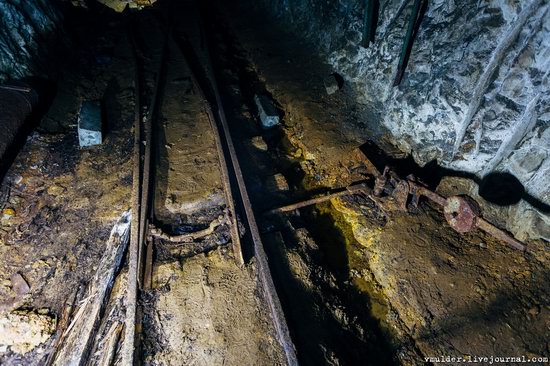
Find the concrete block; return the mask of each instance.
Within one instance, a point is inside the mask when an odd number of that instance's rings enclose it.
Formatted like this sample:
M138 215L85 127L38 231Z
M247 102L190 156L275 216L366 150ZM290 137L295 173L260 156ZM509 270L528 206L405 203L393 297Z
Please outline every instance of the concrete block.
M254 100L258 109L261 123L262 127L267 129L275 126L280 123L280 118L278 112L271 99L264 95L255 95Z
M102 144L102 114L100 101L84 101L81 106L78 119L78 130L80 147L84 147Z

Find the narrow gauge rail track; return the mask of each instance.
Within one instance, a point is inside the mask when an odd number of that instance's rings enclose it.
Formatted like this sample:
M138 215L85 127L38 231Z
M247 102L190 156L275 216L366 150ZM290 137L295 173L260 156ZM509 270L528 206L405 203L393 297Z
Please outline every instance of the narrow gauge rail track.
M199 39L203 42L208 42L204 30L197 27L194 34L176 34L171 26L164 30L163 42L157 70L152 73L156 75L148 109L145 106L145 50L141 49L138 32L131 27L128 33L134 49L135 65L135 96L132 207L131 230L128 261L129 265L124 342L121 351L121 359L125 365L140 364L140 352L141 312L139 306L139 293L151 286L151 280L154 239L149 232L149 228L154 219L153 199L154 195L155 167L153 163L155 150L155 130L161 128L157 122L157 114L162 96L168 43L173 41L177 44L184 56L192 75L192 83L204 102L204 110L209 118L216 142L227 207L227 212L235 261L239 265L244 265L239 228L238 216L245 218L246 228L250 234L258 270L258 279L276 332L276 336L283 350L288 365L298 365L296 352L273 280L255 216L249 197L222 103L207 46L203 43L200 50L196 50L189 38ZM243 212L237 212L238 206Z
M127 295L127 306L125 324L125 341L121 350L123 363L130 365L134 363L139 347L139 338L136 334L140 328L140 318L138 306L138 299L139 291L145 287L145 278L144 273L150 271L144 267L144 250L152 251L152 243L147 243L146 238L148 222L152 215L151 206L151 182L154 178L152 176L151 157L153 149L153 129L155 125L156 112L165 60L168 35L164 37L154 90L148 111L144 117L143 101L144 85L144 51L140 48L137 33L132 24L129 30L129 36L133 47L135 62L135 81L134 136L133 159L132 215L128 261L129 265Z

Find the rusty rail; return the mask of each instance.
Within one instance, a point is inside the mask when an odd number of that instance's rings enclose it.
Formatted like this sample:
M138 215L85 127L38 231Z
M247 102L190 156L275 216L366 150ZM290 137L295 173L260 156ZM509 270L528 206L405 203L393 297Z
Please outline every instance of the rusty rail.
M139 344L138 332L141 327L141 318L137 303L140 289L150 287L151 281L153 249L152 242L146 246L148 223L152 215L151 201L152 184L154 167L152 166L153 136L153 122L156 113L164 71L165 60L167 53L168 36L169 32L165 35L159 67L157 71L154 89L150 107L146 116L142 118L141 106L142 74L142 66L140 60L143 53L139 48L134 32L130 28L129 32L135 60L135 91L134 128L133 172L132 195L132 215L129 254L129 260L128 281L124 340L121 352L123 364L134 364Z
M195 63L196 56L193 51L190 42L184 38L175 39L174 37L175 42L180 49L191 71L191 80L193 85L203 102L203 111L207 114L210 126L214 134L214 138L216 143L216 148L219 161L220 172L222 177L222 182L227 205L227 211L230 221L230 228L232 247L233 252L236 263L240 266L244 265L244 260L242 252L241 241L234 194L232 192L228 162L223 149L221 134L219 129L213 112L213 108L208 99L204 90L196 74L201 70L197 70L199 66Z
M298 365L296 352L275 286L273 280L255 216L248 193L227 120L214 73L207 45L205 45L201 67L192 69L193 73L200 72L204 75L203 82L209 83L203 87L209 87L212 93L210 102L215 110L218 123L221 127L214 130L221 137L215 140L219 143L223 140L229 156L226 160L231 163L231 172L235 178L247 225L251 235L259 275L259 279L265 299L268 305L276 332L277 339L284 351L287 364L291 366ZM207 44L207 38L204 30L200 29L202 40ZM218 148L225 153L224 147L219 144ZM186 47L192 47L189 42ZM184 52L188 58L189 53Z
M273 209L266 212L266 214L274 214L287 212L295 210L301 208L325 202L338 197L360 193L370 193L371 189L364 183L360 183L353 185L349 186L344 189L337 192L327 194L323 196L318 197L309 199Z
M135 346L136 319L138 284L139 243L140 221L139 217L141 197L141 159L142 161L141 136L142 121L141 114L141 94L140 69L138 48L133 31L129 29L129 37L133 47L135 62L135 78L134 85L135 97L134 120L133 170L132 193L132 209L130 235L130 240L128 254L129 269L126 299L127 303L125 318L124 340L121 352L121 357L123 364L133 365Z

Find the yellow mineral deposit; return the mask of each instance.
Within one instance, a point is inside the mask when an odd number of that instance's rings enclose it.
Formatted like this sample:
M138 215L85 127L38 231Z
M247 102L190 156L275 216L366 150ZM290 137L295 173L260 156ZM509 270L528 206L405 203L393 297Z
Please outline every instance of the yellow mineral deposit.
M6 220L10 219L16 215L16 213L14 209L12 208L5 208L2 212L2 218Z

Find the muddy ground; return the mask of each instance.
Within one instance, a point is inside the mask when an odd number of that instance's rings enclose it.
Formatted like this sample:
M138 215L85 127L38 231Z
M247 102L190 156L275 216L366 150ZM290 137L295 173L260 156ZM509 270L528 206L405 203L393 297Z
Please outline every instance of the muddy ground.
M59 81L57 94L48 112L21 149L2 186L2 217L0 239L1 315L0 364L43 365L63 329L57 328L64 306L85 288L97 267L113 224L130 206L132 178L132 156L134 104L134 60L126 20L100 7L92 10L102 20L92 28L75 8L71 25L75 44L83 45L73 55ZM274 330L258 284L254 262L239 268L234 263L227 225L221 225L214 234L194 245L164 245L160 240L155 255L154 286L139 299L145 313L143 332L143 359L146 364L159 365L210 364L283 364L282 353L274 336ZM157 225L174 234L200 229L226 212L214 139L200 96L194 89L180 51L172 41L167 71L158 138L161 148L156 157L160 163L156 184ZM106 309L91 357L93 363L100 362L103 350L119 331L124 318L125 271L123 267ZM103 145L79 149L76 122L79 106L82 100L101 100L105 111L105 132ZM158 21L153 12L141 18L143 47L152 46L146 66L154 69L159 59L162 31L150 28ZM155 72L148 74L146 95L151 95Z
M382 331L377 336L387 340L392 362L407 364L423 364L425 356L444 355L458 356L477 355L544 357L550 353L549 328L548 242L536 241L527 243L528 250L525 254L509 248L497 240L478 231L462 235L453 231L443 219L441 209L425 203L409 214L388 210L383 210L366 197L353 197L333 200L312 210L301 210L301 217L313 216L319 224L325 220L326 230L310 230L319 248L291 246L287 254L292 279L305 288L311 288L311 281L323 276L312 272L316 255L326 256L330 274L346 278L337 287L351 282L356 292L363 293L369 299L364 309L376 321L374 327ZM261 15L240 8L240 16L224 19L239 57L246 60L245 75L253 70L261 89L266 90L281 107L285 137L278 147L287 153L286 159L299 163L301 180L295 189L319 190L323 187L342 187L362 177L352 167L362 165L352 150L374 140L390 158L401 158L401 154L385 142L383 130L369 123L368 112L353 103L353 92L345 87L337 93L327 97L322 79L333 71L312 56L312 48ZM360 361L348 360L337 344L333 354L322 349L324 362L331 364L386 363L390 360L373 361L374 356L366 356ZM366 325L360 319L336 318L344 330L356 321L359 328ZM325 240L329 232L335 240ZM306 357L305 364L316 364ZM292 180L293 174L287 174L288 181Z

